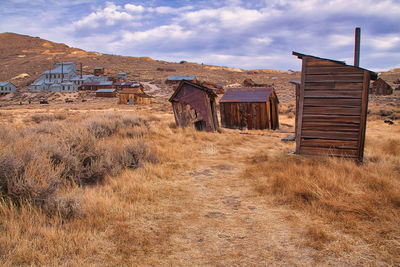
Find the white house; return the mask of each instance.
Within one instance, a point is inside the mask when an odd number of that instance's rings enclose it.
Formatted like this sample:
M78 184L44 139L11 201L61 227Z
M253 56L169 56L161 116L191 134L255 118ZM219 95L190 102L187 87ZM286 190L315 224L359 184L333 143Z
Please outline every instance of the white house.
M41 76L32 83L29 90L33 92L45 92L43 91L52 92L76 92L83 83L85 81L92 78L95 75L77 75L76 70L76 66L74 62L62 62L55 64L54 69L43 72Z
M14 92L16 91L16 86L10 82L0 82L0 94L2 94Z

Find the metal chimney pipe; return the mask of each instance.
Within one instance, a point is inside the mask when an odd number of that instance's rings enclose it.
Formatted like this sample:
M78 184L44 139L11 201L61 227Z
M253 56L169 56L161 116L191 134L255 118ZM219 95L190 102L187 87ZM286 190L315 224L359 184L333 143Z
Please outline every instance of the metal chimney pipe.
M354 59L354 66L359 67L360 53L360 39L361 29L358 27L356 27L355 32L355 42Z
M61 83L63 83L63 75L64 77L63 72L63 61L61 64L62 68L61 79Z
M82 68L82 63L80 63L80 73L81 79L83 79Z

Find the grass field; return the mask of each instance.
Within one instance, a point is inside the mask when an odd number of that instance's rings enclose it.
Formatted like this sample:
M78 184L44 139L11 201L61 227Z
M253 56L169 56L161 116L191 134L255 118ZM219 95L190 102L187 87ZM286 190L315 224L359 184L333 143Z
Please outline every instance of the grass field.
M295 143L285 143L280 140L294 130L294 118L290 113L280 115L281 129L277 131L244 131L223 129L221 133L209 133L175 127L172 111L167 103L159 102L152 106L123 107L108 102L94 105L79 103L72 108L65 105L14 107L2 110L0 118L3 128L0 132L1 147L0 166L3 199L0 208L0 266L26 265L69 266L95 265L118 266L152 265L163 266L211 265L215 266L316 265L400 265L400 124L388 125L373 115L368 122L364 164L358 164L347 160L327 158L304 158L290 153L295 147Z

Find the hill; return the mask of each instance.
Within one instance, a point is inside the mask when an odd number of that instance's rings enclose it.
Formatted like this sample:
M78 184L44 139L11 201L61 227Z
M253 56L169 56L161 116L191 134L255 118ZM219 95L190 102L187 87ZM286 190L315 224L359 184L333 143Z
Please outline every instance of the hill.
M241 84L243 80L249 78L258 83L264 83L275 86L281 99L280 100L285 102L293 100L294 94L293 86L287 82L294 79L300 79L299 73L295 72L284 72L277 70L253 70L245 71L241 69L206 65L188 62L174 63L157 60L152 59L148 57L134 57L103 54L95 52L88 52L81 49L70 47L64 44L51 42L38 37L34 37L12 33L2 33L0 36L0 59L2 63L0 66L0 80L11 80L15 85L24 87L29 85L44 71L52 67L55 62L68 61L72 61L77 63L77 67L82 63L84 73L92 73L94 67L105 67L109 75L114 75L119 72L126 72L129 79L141 82L145 81L152 82L166 89L167 87L164 82L167 77L172 74L183 75L196 75L197 79L213 82L224 86L232 84ZM157 68L168 68L176 70L176 72L168 72L158 71Z

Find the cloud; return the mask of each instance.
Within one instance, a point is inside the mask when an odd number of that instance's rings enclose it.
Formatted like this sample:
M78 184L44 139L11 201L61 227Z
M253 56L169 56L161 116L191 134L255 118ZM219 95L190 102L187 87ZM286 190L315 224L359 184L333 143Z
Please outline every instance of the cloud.
M129 4L125 4L124 8L128 11L136 13L140 13L144 12L145 8L143 6L139 5Z
M400 30L398 26L398 15L400 11L400 2L396 0L273 0L247 1L234 0L216 1L201 0L169 1L162 0L140 1L129 1L113 0L109 2L82 0L63 1L53 0L46 1L2 0L0 4L0 31L13 31L47 38L54 41L67 43L83 49L108 53L138 56L151 56L155 58L177 61L184 60L194 60L200 62L246 68L259 68L298 69L300 62L290 54L292 50L334 59L351 59L353 55L354 29L357 25L362 28L362 38L361 65L367 68L387 68L397 65L400 48Z

